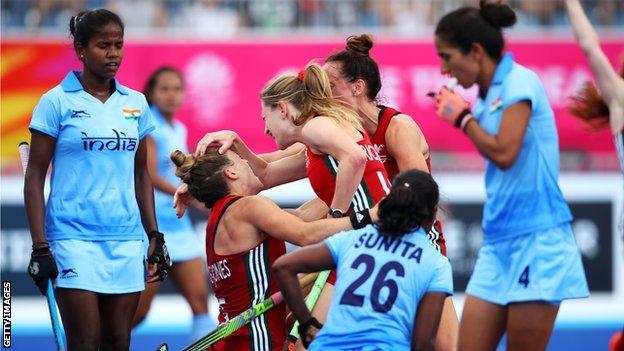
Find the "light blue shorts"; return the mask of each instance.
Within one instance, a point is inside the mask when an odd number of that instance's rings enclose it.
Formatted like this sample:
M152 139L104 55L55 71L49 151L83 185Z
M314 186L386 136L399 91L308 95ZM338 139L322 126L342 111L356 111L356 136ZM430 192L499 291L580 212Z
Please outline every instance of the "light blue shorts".
M174 263L182 262L205 256L205 244L200 242L195 232L187 230L179 230L177 231L163 231L167 248L172 261ZM146 238L144 242L144 251L147 253L149 243Z
M198 237L194 231L184 230L179 230L177 231L168 231L164 233L167 247L171 258L173 262L181 262L204 256L205 244L199 241Z
M557 304L566 299L582 298L590 296L579 251L570 224L566 224L553 228L486 244L480 249L473 273L467 286L466 293L495 304L504 305L515 302L534 301L544 301Z
M126 241L87 241L71 239L50 241L50 247L57 264L59 274L56 280L56 286L62 288L81 289L99 293L116 294L138 292L145 289L146 270L144 246L143 241L138 240Z

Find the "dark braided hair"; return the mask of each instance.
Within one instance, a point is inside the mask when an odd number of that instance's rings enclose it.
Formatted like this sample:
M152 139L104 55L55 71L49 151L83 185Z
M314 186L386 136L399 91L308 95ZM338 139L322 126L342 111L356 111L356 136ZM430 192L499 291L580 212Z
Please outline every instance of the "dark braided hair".
M377 225L381 234L391 236L401 236L419 228L434 218L439 199L439 193L438 186L429 173L414 169L403 172L396 176L392 184L391 192L379 203L379 221Z

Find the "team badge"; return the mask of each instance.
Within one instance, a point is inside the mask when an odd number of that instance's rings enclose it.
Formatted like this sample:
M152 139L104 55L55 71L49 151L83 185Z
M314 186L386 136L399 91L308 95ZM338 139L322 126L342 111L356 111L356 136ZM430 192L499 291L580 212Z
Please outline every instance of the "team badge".
M489 112L492 113L493 113L501 109L503 104L503 102L501 98L499 96L499 98L495 100L490 104L489 108Z
M126 120L132 120L137 121L141 114L141 110L139 109L127 109L125 108L121 110L123 115Z

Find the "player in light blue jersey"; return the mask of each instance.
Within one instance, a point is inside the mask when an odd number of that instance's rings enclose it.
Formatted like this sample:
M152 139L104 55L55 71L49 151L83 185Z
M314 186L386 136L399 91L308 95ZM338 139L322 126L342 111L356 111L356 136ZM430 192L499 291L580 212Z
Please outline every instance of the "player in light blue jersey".
M443 73L453 76L464 89L476 84L479 88L478 100L473 108L458 94L445 86L435 96L437 114L460 129L469 137L486 160L485 184L487 197L483 217L484 242L466 291L467 295L460 325L459 350L495 350L504 332L507 332L507 349L546 350L561 300L586 297L589 293L580 254L571 227L572 216L558 185L559 161L558 139L554 116L541 82L535 73L515 62L511 53L503 54L504 44L502 28L515 24L516 14L507 4L481 1L480 8L464 7L445 15L437 24L435 42Z
M117 15L105 9L80 12L70 20L70 30L74 40L74 49L83 65L83 71L71 71L60 84L43 95L33 112L30 128L32 134L30 156L25 178L24 196L33 245L29 273L43 294L49 279L55 279L56 292L69 350L125 350L129 348L131 324L145 281L161 280L166 278L169 262L163 234L159 232L154 213L153 188L147 169L147 150L145 136L154 129L148 106L142 94L123 86L114 78L122 60L124 25ZM43 184L50 161L52 169L48 202L44 204ZM143 241L148 238L150 242L146 267Z
M175 175L175 166L168 155L174 150L181 150L186 153L187 128L175 117L182 104L184 96L184 80L182 74L177 68L162 66L154 71L147 80L144 93L150 107L156 130L147 137L148 155L148 167L155 189L155 202L157 221L160 229L167 233L167 246L173 262L170 273L175 285L188 302L193 314L191 340L196 340L217 326L208 314L208 284L202 258L203 246L195 232L188 212L179 219L173 207L173 195L180 181ZM134 320L133 325L140 323L146 316L160 283L149 284L142 293ZM207 207L195 200L196 207L207 213Z
M449 261L430 245L426 234L434 221L439 197L437 184L427 172L411 170L399 174L394 180L389 195L379 203L379 223L375 226L369 225L361 229L339 233L316 245L301 248L278 259L273 266L273 273L291 310L300 322L300 337L309 350L410 350L433 349L445 298L452 294L452 276ZM312 317L304 302L302 293L297 281L297 274L337 268L337 279L325 326Z

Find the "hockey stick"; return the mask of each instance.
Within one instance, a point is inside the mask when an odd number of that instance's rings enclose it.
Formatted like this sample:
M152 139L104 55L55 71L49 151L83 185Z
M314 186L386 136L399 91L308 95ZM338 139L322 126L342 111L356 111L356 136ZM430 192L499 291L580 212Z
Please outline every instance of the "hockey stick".
M232 334L255 318L265 313L285 300L281 292L276 292L268 298L246 310L232 319L222 324L212 331L192 344L184 348L183 351L197 351L204 350L210 346ZM309 285L317 278L317 274L313 273L305 276L298 281L302 287ZM156 351L167 351L169 347L165 344L161 344Z
M325 284L330 273L330 270L319 272L317 279L316 279L312 288L305 300L305 303L308 309L308 310L312 310L316 303ZM300 321L296 320L291 329L290 333L287 337L282 351L291 351L295 349L295 345L299 337L298 327Z
M53 332L58 351L65 351L64 338L64 334L56 303L52 281L48 279L48 283L46 293L46 298ZM27 142L24 141L19 144L18 148L24 174L25 174L29 159L29 153L30 147Z

